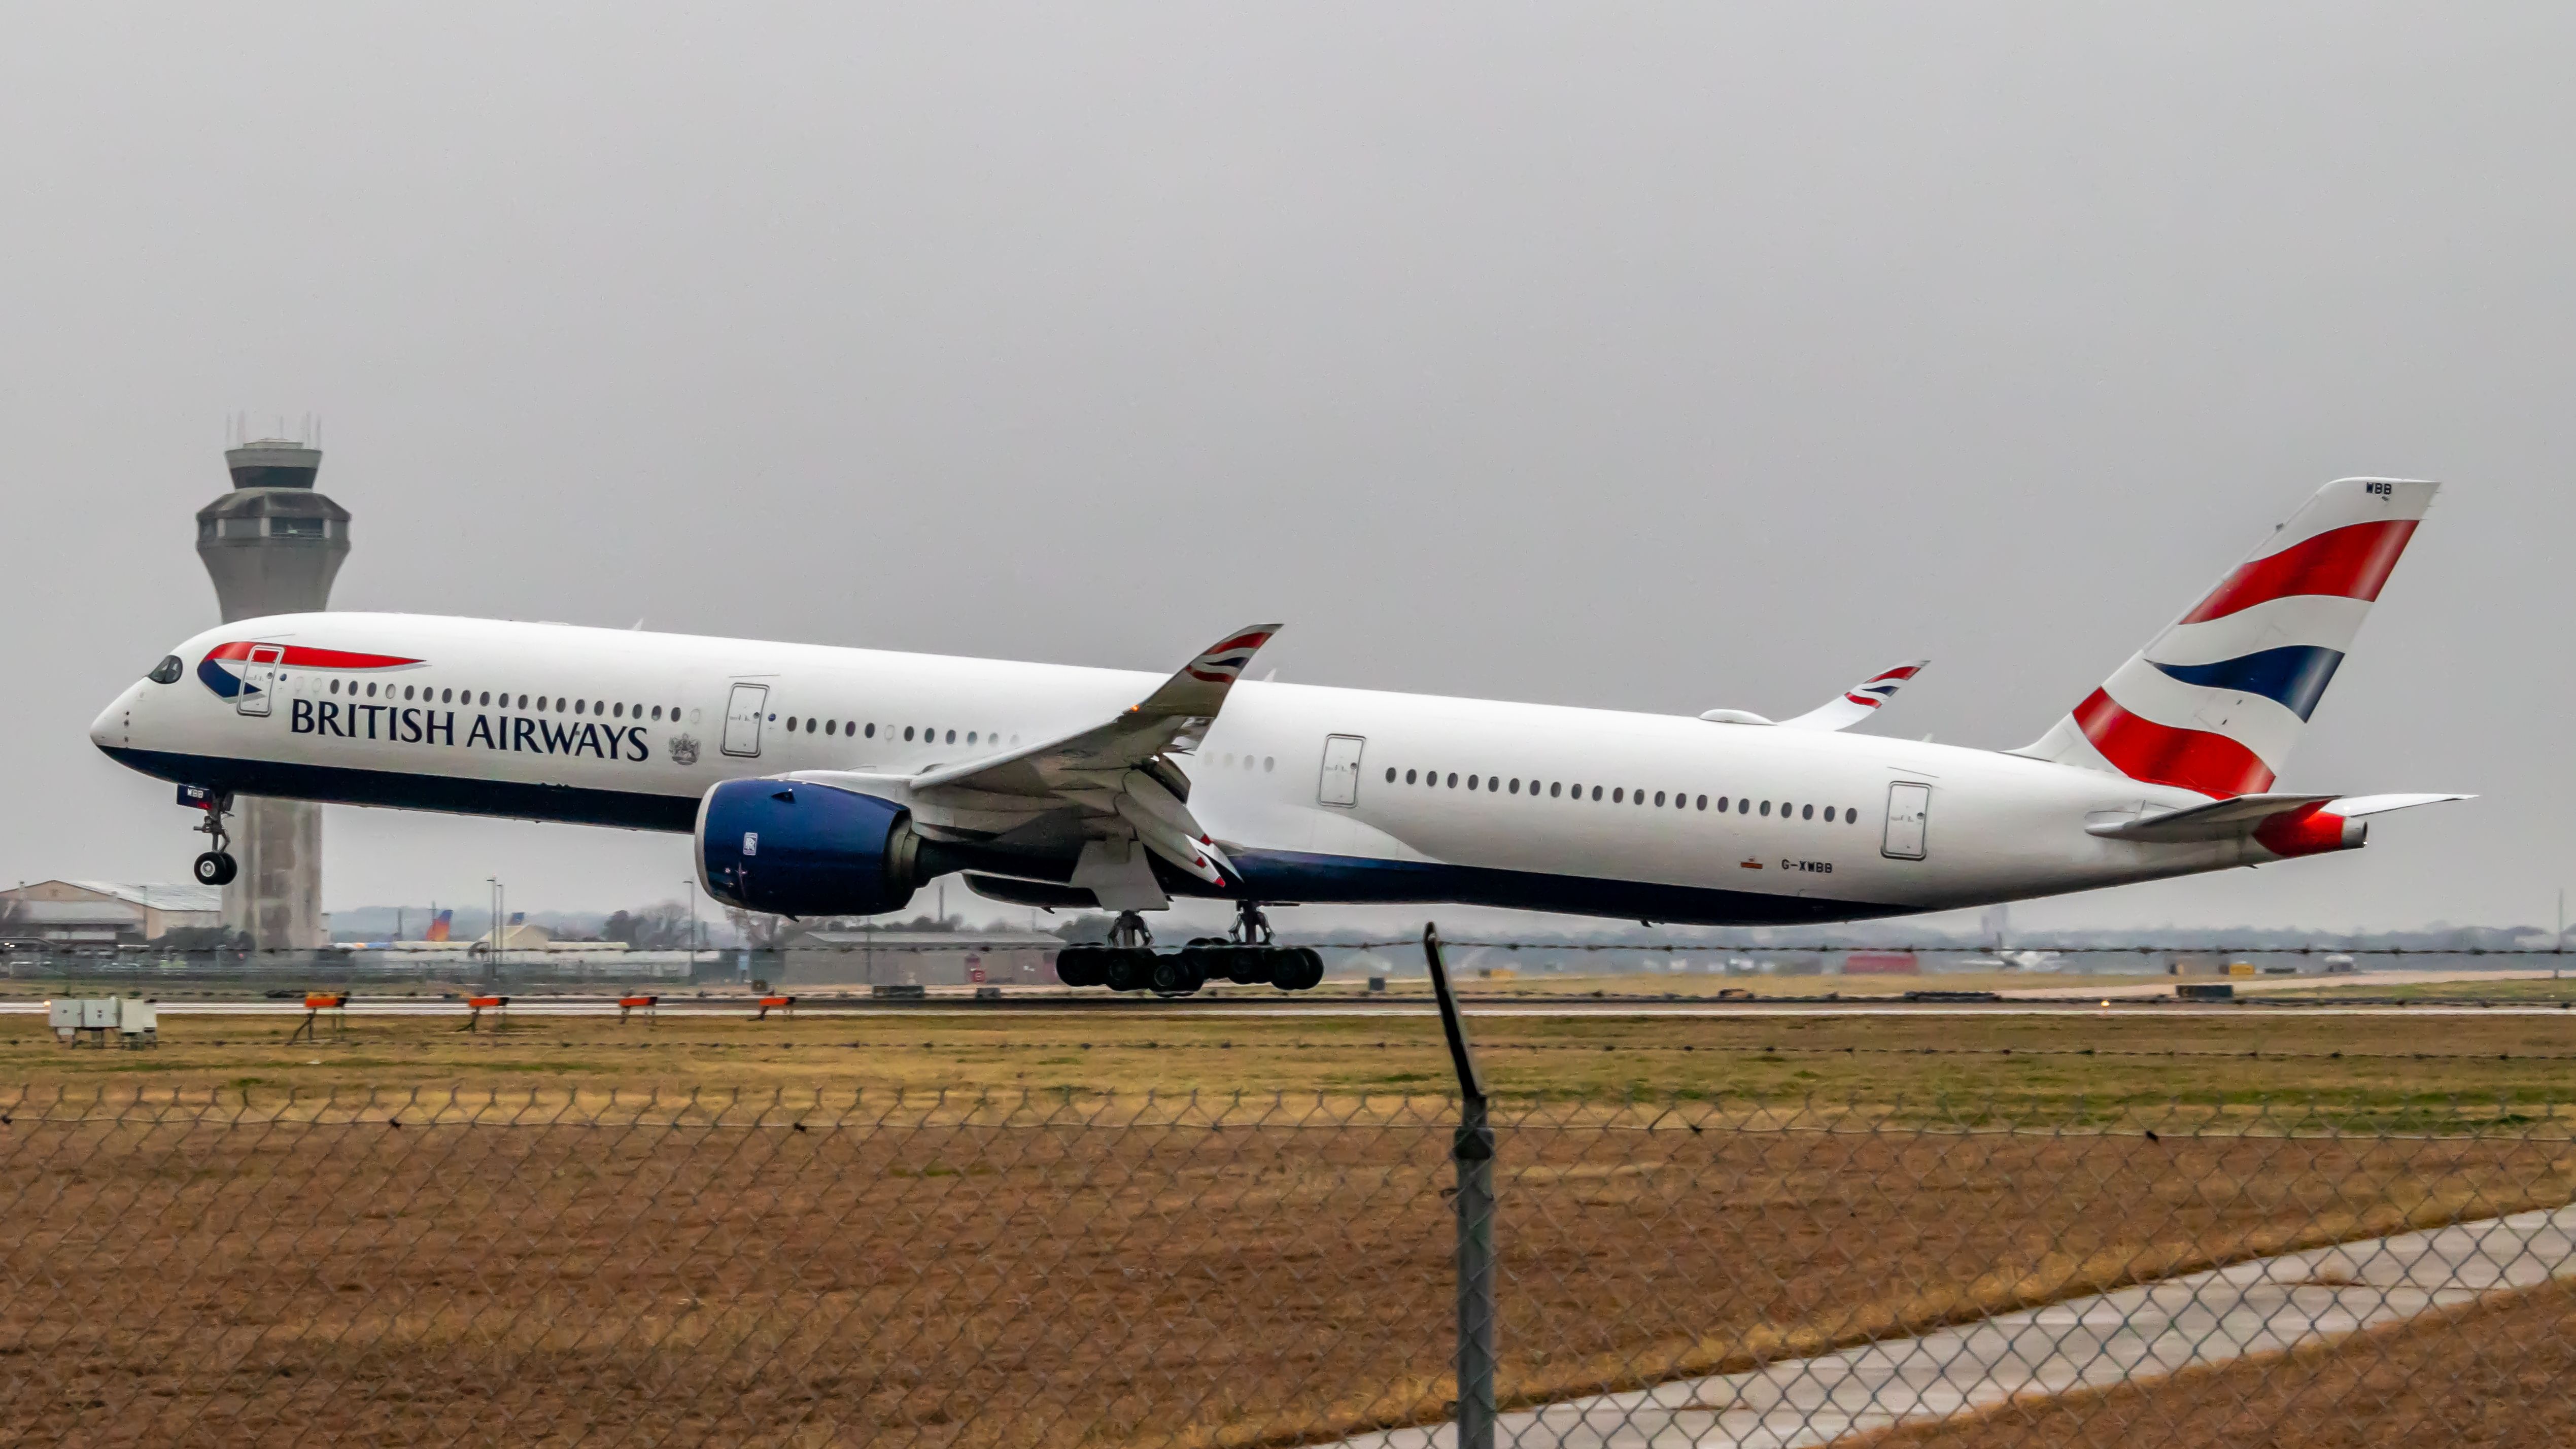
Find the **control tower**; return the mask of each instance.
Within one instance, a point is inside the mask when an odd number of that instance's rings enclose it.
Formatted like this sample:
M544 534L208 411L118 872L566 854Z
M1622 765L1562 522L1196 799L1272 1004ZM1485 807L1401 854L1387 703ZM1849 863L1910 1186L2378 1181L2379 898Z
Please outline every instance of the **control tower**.
M313 487L323 454L301 442L273 439L246 441L225 454L233 489L199 511L197 549L215 585L223 621L322 610L339 567L348 553L350 513ZM321 814L316 804L237 796L230 836L240 872L223 887L223 924L250 936L260 950L317 950L327 945L320 910Z

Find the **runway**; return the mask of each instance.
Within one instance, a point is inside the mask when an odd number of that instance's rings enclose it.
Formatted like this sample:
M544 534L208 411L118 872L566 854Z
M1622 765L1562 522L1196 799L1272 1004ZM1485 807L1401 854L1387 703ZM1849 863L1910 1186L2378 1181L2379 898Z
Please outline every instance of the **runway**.
M2240 1017L2250 1012L2336 1017L2576 1016L2570 1005L2553 1003L2289 1004L2270 1002L2177 1003L2171 998L2093 998L1960 1003L1842 1002L1727 1002L1577 1001L1462 1004L1467 1017L1488 1019L1639 1018L1708 1019L1980 1017ZM957 999L904 1002L832 1000L767 1011L768 1018L1100 1019L1105 1016L1170 1020L1237 1019L1435 1018L1437 1009L1428 1001L1383 1002L1325 1001L1267 1004L1043 996L973 1002ZM302 1017L307 1008L298 1000L180 1001L157 1002L162 1016ZM352 1016L464 1019L472 1011L464 1001L353 996L345 1010ZM614 997L528 997L509 1000L509 1017L615 1018L620 1010ZM748 1020L763 1015L757 1004L743 999L690 999L663 1002L661 1016ZM44 1015L44 1000L0 1001L0 1015Z

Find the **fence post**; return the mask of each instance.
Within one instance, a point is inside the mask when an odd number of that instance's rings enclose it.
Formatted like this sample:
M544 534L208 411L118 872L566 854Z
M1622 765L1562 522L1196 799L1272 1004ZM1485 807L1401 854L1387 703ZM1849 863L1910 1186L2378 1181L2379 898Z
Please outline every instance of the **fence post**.
M1427 924L1423 942L1427 965L1461 1094L1461 1121L1453 1136L1451 1157L1456 1176L1457 1449L1493 1449L1496 1429L1495 1389L1496 1263L1493 1169L1495 1138L1489 1122L1488 1103L1441 953L1435 924Z

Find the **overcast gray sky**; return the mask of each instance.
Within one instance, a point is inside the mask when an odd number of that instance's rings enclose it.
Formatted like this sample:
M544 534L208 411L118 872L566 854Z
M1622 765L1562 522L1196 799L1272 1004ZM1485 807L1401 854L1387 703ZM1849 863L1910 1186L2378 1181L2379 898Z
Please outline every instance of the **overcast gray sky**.
M2378 924L2548 918L2569 861L2571 388L2576 316L2576 11L2563 6L1389 6L13 7L0 21L0 386L18 705L0 715L0 877L180 878L196 842L168 792L94 753L87 720L171 643L215 620L189 516L218 492L228 413L325 416L324 487L357 515L335 606L485 614L1160 669L1247 619L1290 621L1265 658L1288 679L1664 711L1804 709L1866 670L1918 652L1937 662L1876 727L2001 748L2032 740L2320 482L2362 472L2449 480L2282 783L2298 790L2466 789L2485 799L2380 821L2365 853L2026 907L2026 921ZM474 900L497 870L529 907L616 907L679 893L681 838L335 808L327 824L329 905Z

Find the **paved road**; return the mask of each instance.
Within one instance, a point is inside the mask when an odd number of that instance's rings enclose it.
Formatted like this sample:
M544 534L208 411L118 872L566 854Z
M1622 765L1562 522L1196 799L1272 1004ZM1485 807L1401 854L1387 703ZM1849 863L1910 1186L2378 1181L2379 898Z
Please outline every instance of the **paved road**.
M1785 1449L1981 1410L2014 1397L2103 1388L2324 1341L2481 1297L2576 1275L2576 1207L2529 1213L2266 1259L1997 1317L1918 1338L1894 1340L1745 1373L1674 1382L1646 1391L1592 1397L1501 1418L1498 1443L1585 1449ZM1390 1431L1347 1441L1343 1449L1455 1449L1455 1432L1445 1428Z

